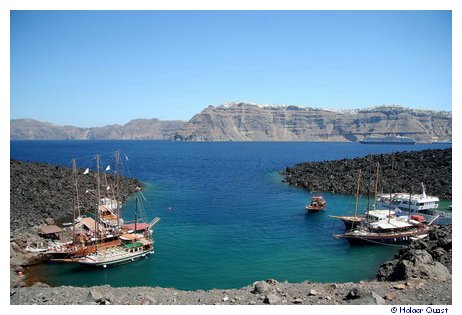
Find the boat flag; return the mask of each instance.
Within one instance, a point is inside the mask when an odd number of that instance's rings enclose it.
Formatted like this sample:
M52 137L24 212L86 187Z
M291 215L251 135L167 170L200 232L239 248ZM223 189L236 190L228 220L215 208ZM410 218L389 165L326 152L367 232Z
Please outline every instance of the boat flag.
M108 171L110 170L110 165L108 165L105 170Z
M87 168L84 172L83 174L88 174L89 172L89 168Z

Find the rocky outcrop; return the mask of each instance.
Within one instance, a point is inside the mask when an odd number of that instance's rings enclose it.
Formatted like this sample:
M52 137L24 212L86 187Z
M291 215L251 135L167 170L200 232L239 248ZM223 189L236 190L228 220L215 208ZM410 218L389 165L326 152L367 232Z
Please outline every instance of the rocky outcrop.
M332 191L345 194L355 194L358 172L362 170L362 179L360 185L362 194L367 194L369 172L371 168L372 183L371 188L372 193L375 186L376 164L379 163L380 168L378 190L387 192L391 189L395 192L407 192L411 189L413 193L421 192L421 182L425 185L427 194L449 199L452 197L452 148L446 149L427 150L408 152L400 152L392 154L385 154L369 155L363 158L346 159L330 161L302 163L287 168L281 173L284 177L283 181L295 186L299 186L311 191ZM394 170L392 173L392 158L394 158Z
M452 112L441 112L426 110L419 110L396 106L382 106L359 110L346 110L342 111L293 106L268 106L239 102L218 106L219 107L210 106L195 116L181 128L175 137L176 140L195 141L339 141L343 142L363 139L365 135L370 134L382 135L399 133L408 135L414 138L419 142L430 142L432 137L448 139L452 137Z
M46 220L50 218L54 220L59 219L68 218L72 216L72 202L74 188L72 181L72 170L67 168L39 163L23 162L12 160L10 162L10 231L18 231L23 232L34 226L46 223ZM93 195L90 196L91 192L96 190L96 180L93 173L83 175L84 170L78 170L78 176L79 190L82 194L80 199L82 211L92 209L95 202ZM137 180L124 177L120 180L121 195L124 200L135 191L135 187L143 185ZM108 182L115 183L115 177L111 174L106 174ZM88 189L89 193L85 194Z
M84 128L69 126L61 126L29 119L15 119L10 121L10 140L17 140L101 140L105 139L114 140L171 140L176 133L183 125L184 121L162 121L158 119L139 119L133 120L126 124L122 125L115 124L102 127Z
M452 263L452 226L443 226L431 232L428 239L420 240L402 248L394 257L392 260L382 263L378 270L377 279L383 281L393 281L419 279L430 279L444 281L451 279Z

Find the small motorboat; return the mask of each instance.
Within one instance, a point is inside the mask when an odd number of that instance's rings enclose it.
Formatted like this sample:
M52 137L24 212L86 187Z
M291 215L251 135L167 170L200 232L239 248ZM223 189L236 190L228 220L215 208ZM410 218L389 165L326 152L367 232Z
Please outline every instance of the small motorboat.
M319 196L315 196L311 197L311 199L310 204L306 206L306 210L310 212L315 212L319 211L324 210L326 206L326 202L324 198L322 196L318 195Z

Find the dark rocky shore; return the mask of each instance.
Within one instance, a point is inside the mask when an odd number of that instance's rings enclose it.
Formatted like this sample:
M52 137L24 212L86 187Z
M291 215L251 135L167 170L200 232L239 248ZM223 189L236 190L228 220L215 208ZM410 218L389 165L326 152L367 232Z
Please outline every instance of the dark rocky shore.
M390 192L390 188L394 192L406 192L421 193L421 182L425 185L427 194L446 199L452 199L452 149L450 148L384 154L369 155L363 158L346 159L330 161L302 163L287 168L282 172L283 180L291 185L302 187L310 191L331 191L344 194L355 194L358 171L362 170L362 178L360 186L361 194L366 194L370 168L372 173L372 180L371 191L375 188L376 166L378 162L380 167L378 187L378 191ZM392 160L394 156L394 170L392 173Z
M17 232L44 223L47 218L51 218L55 220L68 219L72 217L72 207L74 187L72 170L68 168L39 163L23 162L12 160L10 162L10 231ZM95 201L94 195L84 193L88 190L95 191L96 187L96 181L94 172L84 175L84 170L78 169L78 176L79 189L81 196L80 200L82 208L90 210L94 207ZM121 177L120 186L122 201L123 203L129 195L133 194L137 186L142 186L142 183L136 179ZM115 176L111 174L106 174L108 183L115 183ZM101 175L101 183L104 185L105 180L103 175Z
M58 208L58 201L71 200L70 193L62 191L68 188L69 170L58 167L32 163L23 163L11 161L11 220L17 220L18 227L12 230L10 245L10 304L131 304L179 304L183 305L202 304L250 305L259 304L304 304L308 305L323 304L370 304L374 305L389 304L424 304L445 305L452 304L452 226L441 227L431 233L427 240L422 240L401 248L393 259L382 264L378 271L376 280L344 283L314 283L307 281L300 283L279 282L273 279L258 281L246 287L238 289L185 291L168 288L150 287L115 288L108 286L98 286L86 288L65 286L51 287L42 283L36 283L29 287L25 287L24 267L47 259L46 257L24 252L25 240L38 237L36 232L37 225L30 226L28 218L21 218L21 204L26 201L30 203L26 216L34 220L34 225L59 218L63 212L70 212L69 207ZM139 183L135 180L124 179L125 187L124 193L128 196ZM45 199L40 193L40 189L46 190L48 194ZM61 181L61 193L57 193L57 185ZM65 193L67 198L61 198ZM46 212L41 209L51 209Z

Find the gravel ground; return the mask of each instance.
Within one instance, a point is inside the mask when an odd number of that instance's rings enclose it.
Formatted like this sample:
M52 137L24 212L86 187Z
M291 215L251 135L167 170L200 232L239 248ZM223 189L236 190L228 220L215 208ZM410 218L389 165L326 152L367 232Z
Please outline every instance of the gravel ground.
M38 283L31 287L23 287L10 290L10 304L17 304L110 304L135 305L139 304L190 305L229 305L238 304L243 305L272 304L287 305L294 304L317 305L333 305L337 304L354 305L382 305L386 304L409 305L429 304L440 305L447 305L452 304L451 280L443 281L418 279L391 283L387 282L371 281L355 283L312 283L308 282L298 283L279 282L269 279L240 289L196 291L183 291L169 288L149 287L114 288L107 286L101 286L86 288L65 286L59 287L51 287Z

